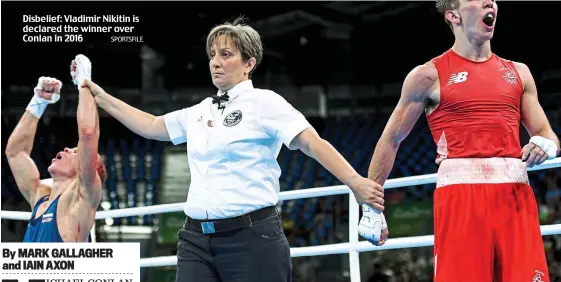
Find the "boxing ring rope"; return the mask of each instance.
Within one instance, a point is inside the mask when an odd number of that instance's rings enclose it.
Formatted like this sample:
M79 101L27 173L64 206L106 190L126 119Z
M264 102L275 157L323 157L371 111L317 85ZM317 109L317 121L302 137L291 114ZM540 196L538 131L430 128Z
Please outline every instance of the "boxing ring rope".
M383 246L375 246L366 241L359 241L358 229L359 217L359 206L349 188L344 185L333 186L304 189L280 192L279 197L281 201L334 195L349 194L349 242L317 246L291 248L291 257L298 257L337 254L349 254L351 277L351 281L356 282L360 281L360 275L359 252L431 246L434 244L434 235L397 238L389 238ZM178 203L129 208L97 212L96 219L115 218L175 212L183 211L184 202ZM436 174L428 174L426 175L405 177L387 180L384 185L384 189L390 189L411 186L436 183ZM139 267L155 267L176 265L177 261L176 256L162 256L164 257L141 258ZM31 212L2 211L0 213L0 219L29 220ZM534 171L561 167L561 158L556 158L527 169L527 171ZM548 235L561 234L561 224L540 226L542 235Z

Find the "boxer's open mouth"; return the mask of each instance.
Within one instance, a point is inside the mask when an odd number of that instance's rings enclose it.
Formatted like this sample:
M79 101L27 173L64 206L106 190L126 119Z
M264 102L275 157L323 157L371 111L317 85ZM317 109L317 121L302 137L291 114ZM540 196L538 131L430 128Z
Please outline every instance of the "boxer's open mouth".
M495 19L495 13L493 12L489 12L484 16L483 21L487 26L492 27L494 25Z

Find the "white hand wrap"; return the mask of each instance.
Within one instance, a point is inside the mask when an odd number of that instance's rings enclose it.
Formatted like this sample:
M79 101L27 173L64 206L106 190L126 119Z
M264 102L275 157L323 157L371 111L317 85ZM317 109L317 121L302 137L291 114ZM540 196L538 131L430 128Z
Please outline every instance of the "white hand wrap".
M556 157L558 149L559 149L554 141L551 140L540 136L532 136L529 142L534 144L538 146L548 155L548 159L552 159Z
M83 82L86 79L91 81L92 66L90 61L89 58L81 54L80 54L75 57L76 67L76 68L75 72L71 72L71 76L73 80L73 83L79 87Z
M358 233L367 240L376 242L380 241L381 237L382 231L387 228L387 224L384 215L380 210L374 209L364 203L362 206L363 214L358 227Z
M53 104L59 101L60 97L60 93L56 92L52 94L51 100L47 100L39 96L39 91L43 91L46 83L53 78L48 77L40 77L37 85L34 89L34 95L28 105L26 109L28 111L35 117L38 119L40 119L48 105ZM60 82L60 87L55 89L60 91L62 87L62 82L59 81L55 79L54 80Z

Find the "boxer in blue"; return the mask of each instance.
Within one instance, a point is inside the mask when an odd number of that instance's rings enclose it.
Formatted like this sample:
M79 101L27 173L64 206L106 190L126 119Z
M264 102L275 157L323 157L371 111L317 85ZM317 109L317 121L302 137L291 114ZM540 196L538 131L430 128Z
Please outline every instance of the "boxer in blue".
M57 154L48 168L52 180L40 181L40 175L36 165L30 157L38 122L48 105L56 103L59 99L62 84L59 80L48 77L41 77L34 91L34 95L19 122L10 136L5 151L8 162L16 183L22 194L32 208L32 216L29 221L26 233L23 242L91 242L90 231L95 221L95 214L101 199L101 189L106 177L103 163L98 153L99 131L99 121L97 109L93 96L88 88L79 88L79 100L77 112L77 119L79 134L79 142L76 148L66 148ZM84 79L91 79L91 64L85 56L77 55L71 66L71 74L75 85L79 85Z

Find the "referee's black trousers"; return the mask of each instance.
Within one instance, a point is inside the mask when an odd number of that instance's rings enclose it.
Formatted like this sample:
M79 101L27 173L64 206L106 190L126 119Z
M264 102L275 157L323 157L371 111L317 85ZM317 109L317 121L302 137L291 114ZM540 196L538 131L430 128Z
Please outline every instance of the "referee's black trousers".
M205 234L193 227L193 222L189 223L190 219L188 218L183 228L179 231L177 252L178 264L177 262L176 282L292 282L292 266L289 245L282 228L280 218L275 210L264 218L254 222L249 226L234 230L209 234Z

